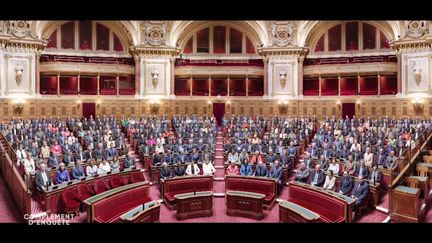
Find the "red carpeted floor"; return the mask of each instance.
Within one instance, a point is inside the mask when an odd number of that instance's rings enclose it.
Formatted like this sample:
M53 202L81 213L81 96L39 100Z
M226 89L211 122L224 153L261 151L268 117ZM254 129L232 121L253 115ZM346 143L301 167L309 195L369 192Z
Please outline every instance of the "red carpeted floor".
M0 178L0 196L1 194L0 201L0 223L14 223L25 222L24 218L23 217L19 212L17 208L10 192L5 183L4 179L1 175Z

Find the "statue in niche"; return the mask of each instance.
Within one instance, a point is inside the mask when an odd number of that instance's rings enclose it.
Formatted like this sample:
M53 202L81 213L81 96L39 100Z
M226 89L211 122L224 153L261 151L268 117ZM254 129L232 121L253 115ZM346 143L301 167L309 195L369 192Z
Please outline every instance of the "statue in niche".
M22 82L22 78L23 74L24 66L18 62L15 67L15 80L18 86L20 86Z
M419 62L416 62L414 66L414 79L416 83L417 86L419 86L421 82L421 78L422 70L421 65L420 67Z
M285 88L286 82L287 73L285 71L281 71L280 74L280 84L283 90Z
M156 89L157 86L159 81L158 78L159 80L159 72L160 71L156 70L156 66L154 66L152 73L151 71L152 79L152 83L154 88Z

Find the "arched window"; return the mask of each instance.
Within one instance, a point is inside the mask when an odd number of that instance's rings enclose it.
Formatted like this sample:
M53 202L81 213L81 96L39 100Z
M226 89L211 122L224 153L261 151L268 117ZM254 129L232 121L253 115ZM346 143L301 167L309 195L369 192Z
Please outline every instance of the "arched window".
M204 53L211 54L256 54L256 50L255 46L247 34L239 30L232 27L226 26L209 26L194 33L187 41L184 45L183 49L183 53L186 54Z
M60 49L58 50L71 49L85 51L103 51L124 52L125 50L121 40L113 30L102 24L92 21L72 21L63 24L55 29L49 36L47 48L50 49Z
M386 35L378 28L374 25L366 22L346 22L330 27L325 33L320 36L314 44L314 48L313 49L315 53L320 52L347 51L351 52L354 51L373 50L390 48Z

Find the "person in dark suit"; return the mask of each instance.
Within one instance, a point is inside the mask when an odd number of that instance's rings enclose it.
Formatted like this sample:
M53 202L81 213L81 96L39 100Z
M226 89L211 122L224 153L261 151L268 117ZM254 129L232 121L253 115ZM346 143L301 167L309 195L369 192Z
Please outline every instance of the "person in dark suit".
M50 174L46 169L46 164L42 163L39 168L41 169L35 174L35 180L37 188L37 189L40 193L42 190L47 190L47 187L51 185L52 185L52 180L50 176Z
M257 165L254 173L254 176L265 177L267 176L268 172L267 168L263 163L261 160Z
M48 162L49 162L49 166L52 167L56 167L58 166L60 162L58 158L55 154L51 152L50 155Z
M305 163L303 162L300 167L297 171L296 174L295 179L297 182L301 182L306 183L309 176L310 175L309 168L307 168Z
M77 160L76 164L73 166L72 171L72 179L80 179L86 176L85 175L85 174L83 169L81 160Z
M280 161L276 160L273 165L268 176L276 181L277 185L278 195L281 191L282 187L282 170L283 170L281 166L280 167L279 162Z
M358 175L362 175L364 177L362 178L367 178L369 175L369 170L367 166L366 166L364 161L362 159L361 162L360 166L357 167L355 172L357 176Z
M183 165L182 165L180 160L178 160L177 163L177 165L175 169L174 170L174 175L177 176L184 176L185 174L185 169Z
M384 152L384 149L381 148L379 151L378 155L377 156L376 163L379 167L383 167L386 163L387 158Z
M87 159L86 154L83 152L81 147L79 147L78 150L75 155L75 159L78 160L78 159L82 161L86 161Z
M315 167L315 170L312 171L310 177L310 183L311 185L320 187L324 184L325 180L325 176L322 170L321 171L321 167L318 163Z
M164 179L171 178L172 176L171 171L168 167L168 165L165 161L162 165L161 169L160 170L160 179Z
M371 184L372 183L379 183L381 182L382 174L378 169L378 165L375 165L373 168L372 172L369 174L369 178L368 178Z
M70 163L74 163L75 162L75 158L72 155L71 151L67 151L65 155L63 157L63 162L66 166L70 164Z
M368 183L365 182L363 176L359 175L358 177L358 181L355 184L353 188L351 198L353 198L355 201L355 209L357 209L360 204L367 198L369 191L369 187Z
M353 186L353 181L352 179L349 175L347 170L344 170L343 175L340 182L339 189L339 193L340 193L347 196L348 195L351 193Z
M124 163L124 167L126 168L135 167L135 159L133 159L130 155L130 154L129 152L126 156L126 158Z

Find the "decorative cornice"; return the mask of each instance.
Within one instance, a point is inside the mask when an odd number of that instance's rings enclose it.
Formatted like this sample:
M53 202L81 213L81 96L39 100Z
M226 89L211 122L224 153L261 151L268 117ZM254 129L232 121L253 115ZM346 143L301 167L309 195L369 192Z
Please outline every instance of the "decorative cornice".
M277 47L258 47L258 52L261 56L265 57L272 56L303 56L307 54L309 50L308 48L304 47L287 47L283 48Z
M47 45L49 41L42 39L17 39L13 37L9 36L0 36L0 43L2 47L10 50L26 50L31 51L29 50L36 51L40 51L44 49Z
M134 47L130 47L130 53L133 55L140 55L159 56L168 57L177 56L180 52L181 50L176 48L170 47L152 47L136 46L132 46Z
M431 49L432 47L432 35L428 35L421 38L413 39L415 38L406 38L391 42L390 44L393 49L397 51L409 51L420 50Z
M378 73L376 72L385 73L389 72L393 73L397 73L397 63L357 63L353 64L340 64L318 65L313 65L304 67L304 75L334 74L343 74L364 73Z

